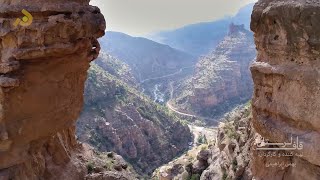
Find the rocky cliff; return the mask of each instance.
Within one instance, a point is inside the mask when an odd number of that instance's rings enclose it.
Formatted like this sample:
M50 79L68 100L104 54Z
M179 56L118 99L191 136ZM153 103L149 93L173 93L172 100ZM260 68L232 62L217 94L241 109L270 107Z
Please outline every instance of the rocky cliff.
M250 150L254 135L254 131L250 125L251 113L250 115L251 109L249 105L234 109L225 115L225 118L221 119L221 123L217 129L217 134L216 138L208 138L208 143L203 144L195 147L182 156L167 164L159 168L154 172L153 177L154 179L167 180L225 180L229 179L236 180L249 180L253 178L249 167L250 157Z
M175 106L176 106L185 111L212 117L225 113L234 104L247 101L251 98L253 85L249 68L250 63L254 60L256 53L253 40L253 36L251 32L245 29L243 25L238 25L230 24L229 33L213 52L201 59L196 66L194 75L184 85L181 92L177 91L178 96L175 100Z
M113 60L108 58L109 64L103 64L104 60L100 60L92 63L85 89L85 106L77 124L79 141L87 142L102 151L114 151L121 155L132 164L137 171L141 174L146 174L151 173L154 169L163 164L168 162L185 151L188 147L188 143L192 141L192 135L189 130L188 126L182 124L179 118L170 113L165 107L155 103L143 95L134 88L122 80L122 78L118 78L118 73L125 74L130 74L124 64L120 65L119 62L114 65Z
M320 161L319 157L320 149L319 143L320 139L319 113L320 99L319 79L320 61L319 57L320 51L320 2L316 0L301 0L297 1L277 0L260 0L254 7L252 18L251 28L255 35L255 42L257 47L258 53L257 61L253 64L251 68L255 86L254 88L253 109L253 124L256 130L259 134L270 142L277 143L290 142L297 146L292 150L280 150L275 153L283 153L283 151L290 154L289 156L269 157L259 156L260 151L253 151L253 157L252 168L254 176L258 179L273 179L296 180L305 179L312 180L320 179ZM293 142L290 140L293 136Z
M104 19L97 7L90 6L88 0L71 0L67 1L57 0L40 1L36 0L21 1L17 0L0 0L0 15L1 22L0 37L0 54L1 58L0 67L0 108L0 179L83 179L86 173L86 169L81 159L76 156L81 149L75 138L75 122L82 108L84 85L90 61L94 60L98 55L100 49L97 38L104 35L105 25ZM22 17L21 9L25 9L33 15L33 23L26 27L13 25L15 20Z

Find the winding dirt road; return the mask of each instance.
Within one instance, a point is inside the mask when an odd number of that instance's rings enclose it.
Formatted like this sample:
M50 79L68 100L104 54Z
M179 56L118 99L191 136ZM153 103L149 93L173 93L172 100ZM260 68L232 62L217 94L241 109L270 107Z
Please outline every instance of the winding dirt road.
M175 112L176 113L180 115L191 117L195 118L198 117L194 115L181 112L174 108L170 103L170 102L169 100L166 104L166 105L170 110Z
M191 114L182 112L180 111L176 108L170 104L170 102L173 98L173 94L174 90L173 86L173 82L170 82L170 98L166 105L170 110L180 115L189 117L203 119L208 120L212 122L218 122L217 119L213 119L209 117L205 117ZM140 85L148 81L161 79L166 78L177 75L178 74L182 72L183 70L195 67L196 66L188 66L190 67L185 67L180 69L177 72L163 76L152 78L146 79L140 82L139 85Z
M208 120L214 122L220 122L216 119L214 119L210 117L206 117L192 114L186 113L180 111L172 105L170 103L173 98L173 94L174 90L172 82L170 84L171 91L170 89L170 99L166 104L167 107L172 111L180 115L183 115L184 116L196 118Z

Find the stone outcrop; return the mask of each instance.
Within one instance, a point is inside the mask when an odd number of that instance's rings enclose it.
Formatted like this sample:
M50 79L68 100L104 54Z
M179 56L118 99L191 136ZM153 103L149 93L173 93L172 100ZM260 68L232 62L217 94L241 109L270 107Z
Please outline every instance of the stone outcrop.
M175 99L176 104L175 106L185 111L193 112L193 113L208 117L214 117L225 113L233 108L235 104L244 103L250 99L252 95L253 85L249 68L250 63L254 60L256 53L252 33L245 29L243 25L238 25L230 24L229 33L210 54L200 60L196 66L194 76L187 82L180 96Z
M231 111L227 117L225 122L220 124L218 133L216 146L211 148L213 156L211 157L210 166L206 170L202 172L201 180L218 180L222 179L241 180L251 180L252 176L250 168L249 169L250 158L249 158L252 141L255 134L250 123L251 117L251 109L248 105L247 107Z
M258 179L270 179L295 180L306 179L311 180L320 179L320 160L319 156L320 152L320 128L319 121L320 115L319 111L320 103L320 76L319 72L320 68L320 21L320 2L316 0L301 0L297 1L277 0L260 0L254 7L252 18L251 28L255 35L255 41L258 52L258 56L256 61L251 68L255 86L254 88L253 109L253 125L257 132L263 137L271 142L277 143L290 142L291 136L296 144L296 137L303 146L303 149L290 151L295 155L284 157L259 157L259 151L253 151L252 164L253 175ZM283 167L273 166L275 163L289 165Z
M82 146L83 152L82 150L81 155L78 155L78 158L82 160L86 161L87 175L85 176L85 180L137 180L142 178L137 174L135 172L131 165L130 165L119 155L113 152L104 152L102 153L96 150L87 144L83 144ZM84 179L82 176L80 179Z
M86 168L77 156L81 149L75 138L75 122L82 108L84 85L90 61L94 60L98 55L100 48L97 39L104 35L105 25L104 18L97 7L90 6L88 0L48 0L44 1L32 0L25 1L19 0L0 0L0 18L1 22L0 37L0 55L1 59L0 66L0 173L0 179L83 179L86 173ZM15 20L22 17L21 9L29 11L33 17L33 23L26 27L12 25Z

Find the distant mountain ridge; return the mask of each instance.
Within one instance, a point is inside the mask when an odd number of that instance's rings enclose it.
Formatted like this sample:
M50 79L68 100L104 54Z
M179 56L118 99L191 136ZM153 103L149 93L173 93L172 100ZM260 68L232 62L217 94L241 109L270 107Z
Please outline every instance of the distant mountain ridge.
M205 54L213 47L215 47L220 40L227 34L226 30L231 22L231 18L224 18L224 19L212 22L204 22L190 25L171 31L166 31L160 32L154 35L150 36L150 38L156 41L161 43L170 45L170 46L197 56Z
M217 46L220 41L226 36L228 32L228 28L230 23L240 24L244 24L245 28L249 30L251 15L254 3L251 3L240 9L238 13L233 17L228 17L218 20L210 22L204 22L185 26L181 28L175 30L165 31L159 32L149 36L149 38L160 43L167 44L172 47L187 52L196 56L204 55L210 52L213 48Z
M158 77L173 73L181 68L189 66L195 65L196 59L194 56L179 50L170 47L170 46L158 43L148 39L139 37L134 37L118 32L112 32L110 31L106 33L106 36L100 39L101 46L104 51L113 56L120 59L124 62L129 65L135 78L139 81L150 78Z

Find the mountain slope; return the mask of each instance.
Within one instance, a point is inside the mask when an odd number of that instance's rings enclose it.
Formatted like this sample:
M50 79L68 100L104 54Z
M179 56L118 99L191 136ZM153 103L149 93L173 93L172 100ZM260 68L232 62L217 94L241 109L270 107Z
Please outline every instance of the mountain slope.
M191 112L195 114L200 114L207 117L213 117L227 111L232 105L241 102L246 102L251 97L253 88L251 76L249 69L249 65L256 55L256 51L254 45L252 33L244 28L244 25L239 26L231 24L229 29L229 33L213 52L199 61L196 67L194 75L184 83L181 87L176 90L176 97L173 102L174 106L179 107L182 111Z
M239 10L239 11L234 17L226 18L221 19L216 21L199 23L191 25L186 26L175 30L169 31L165 31L154 34L149 37L153 40L162 43L181 50L187 52L196 56L204 55L210 52L214 48L218 45L218 44L228 32L228 28L229 24L233 22L237 24L244 24L245 28L249 29L251 13L253 8L253 3L247 5Z
M169 161L176 156L180 154L188 148L188 143L192 140L192 136L187 126L181 124L180 120L173 115L171 115L167 109L154 103L144 96L143 96L130 86L104 70L97 64L93 62L86 85L84 109L78 121L78 136L81 141L86 142L103 151L115 151L129 161L140 174L151 173L155 168L164 163Z
M100 40L102 49L113 56L122 60L130 66L135 77L140 81L151 78L162 76L173 73L177 71L181 68L194 65L196 61L195 57L191 55L181 51L172 48L166 45L160 44L150 40L143 38L137 37L133 37L122 33L116 32L107 32L105 37Z
M100 54L98 58L96 59L95 64L96 64L105 71L106 71L111 75L132 86L136 85L137 81L134 77L134 76L130 67L126 64L120 60L114 57L109 54L104 52L100 52Z

